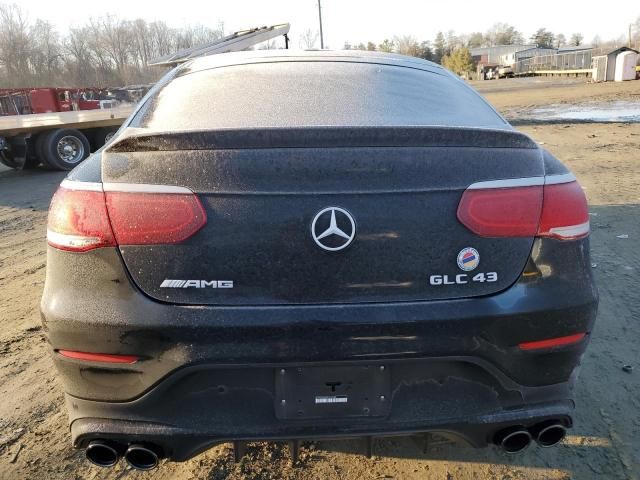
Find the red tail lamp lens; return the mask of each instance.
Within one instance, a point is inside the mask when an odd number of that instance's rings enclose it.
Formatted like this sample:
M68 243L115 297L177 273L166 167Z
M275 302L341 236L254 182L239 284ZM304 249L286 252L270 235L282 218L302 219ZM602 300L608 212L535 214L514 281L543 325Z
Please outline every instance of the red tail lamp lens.
M106 195L107 208L116 240L119 245L175 244L190 238L206 224L206 213L198 198L195 194L119 192L109 191Z
M460 222L477 235L485 237L531 237L536 236L549 237L561 240L573 240L585 237L589 234L589 218L586 198L579 184L575 181L565 183L516 187L466 189L459 204L457 215Z
M109 246L116 246L106 209L103 191L74 190L60 187L54 195L50 207L48 219L47 240L50 245L62 250L82 252L97 248Z
M571 240L586 237L590 232L588 207L585 195L577 181L553 185L544 185L544 202L538 236L550 237L563 240Z
M190 238L206 224L206 212L196 195L192 193L170 193L111 191L103 192L100 184L84 184L79 181L77 189L64 186L60 187L53 197L49 212L47 238L49 245L62 250L83 252L102 247L124 245L175 244ZM67 182L71 185L75 182Z
M542 186L529 186L527 187L475 189L466 190L459 205L458 212L458 218L465 226L478 235L485 237L531 237L536 234L542 209L543 199L543 191Z

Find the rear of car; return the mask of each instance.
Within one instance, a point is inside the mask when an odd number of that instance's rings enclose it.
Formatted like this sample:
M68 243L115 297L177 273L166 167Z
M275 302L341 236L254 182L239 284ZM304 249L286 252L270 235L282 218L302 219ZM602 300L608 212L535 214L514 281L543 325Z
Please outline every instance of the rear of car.
M151 468L161 456L181 462L222 441L287 440L441 432L455 434L477 447L496 442L508 451L521 450L534 438L543 446L555 444L572 424L571 388L595 318L597 299L589 262L588 213L582 189L559 161L514 130L467 85L432 63L390 55L355 55L317 52L302 55L234 54L198 60L171 72L151 92L108 147L73 171L53 198L50 214L47 276L42 304L43 318L67 395L73 441L95 464L112 465L123 454L135 468Z

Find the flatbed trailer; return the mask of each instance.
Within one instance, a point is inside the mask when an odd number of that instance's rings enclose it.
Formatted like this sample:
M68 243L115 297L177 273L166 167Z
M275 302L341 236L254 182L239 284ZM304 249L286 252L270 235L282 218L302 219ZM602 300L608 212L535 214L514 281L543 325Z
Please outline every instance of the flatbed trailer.
M0 117L0 162L9 167L17 169L33 168L41 163L55 169L70 170L87 157L90 152L98 149L107 141L133 111L135 104L126 104L114 108L6 116Z

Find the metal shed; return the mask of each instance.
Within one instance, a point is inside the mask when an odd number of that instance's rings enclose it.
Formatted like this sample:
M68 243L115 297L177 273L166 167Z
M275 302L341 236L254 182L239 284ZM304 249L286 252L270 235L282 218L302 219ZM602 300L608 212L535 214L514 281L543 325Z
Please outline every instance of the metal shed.
M636 66L638 58L638 54L631 51L625 51L620 53L616 56L615 75L614 81L621 81L634 80L636 77Z
M631 52L636 54L640 53L636 50L626 47L620 47L604 55L593 57L592 63L593 73L593 80L597 82L602 81L615 81L616 62L620 53L625 52Z

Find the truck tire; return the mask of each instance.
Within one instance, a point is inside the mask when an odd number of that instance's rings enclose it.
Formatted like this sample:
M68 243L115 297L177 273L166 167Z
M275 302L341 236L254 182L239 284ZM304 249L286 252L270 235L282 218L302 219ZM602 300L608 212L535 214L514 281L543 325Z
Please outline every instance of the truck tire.
M27 152L28 148L26 140L24 137L14 137L9 143L8 148L0 150L0 163L12 169L21 170L25 168L27 157Z
M120 127L105 127L97 130L94 136L94 144L96 149L98 149L105 145L108 142L118 129Z
M5 150L1 150L3 151L0 151L0 163L6 166L7 167L14 169L19 169L20 167L15 161L14 163L13 157L10 151Z
M60 170L71 170L89 156L90 152L90 145L88 140L84 134L80 131L75 129L57 129L49 132L42 142L43 162L49 167Z

